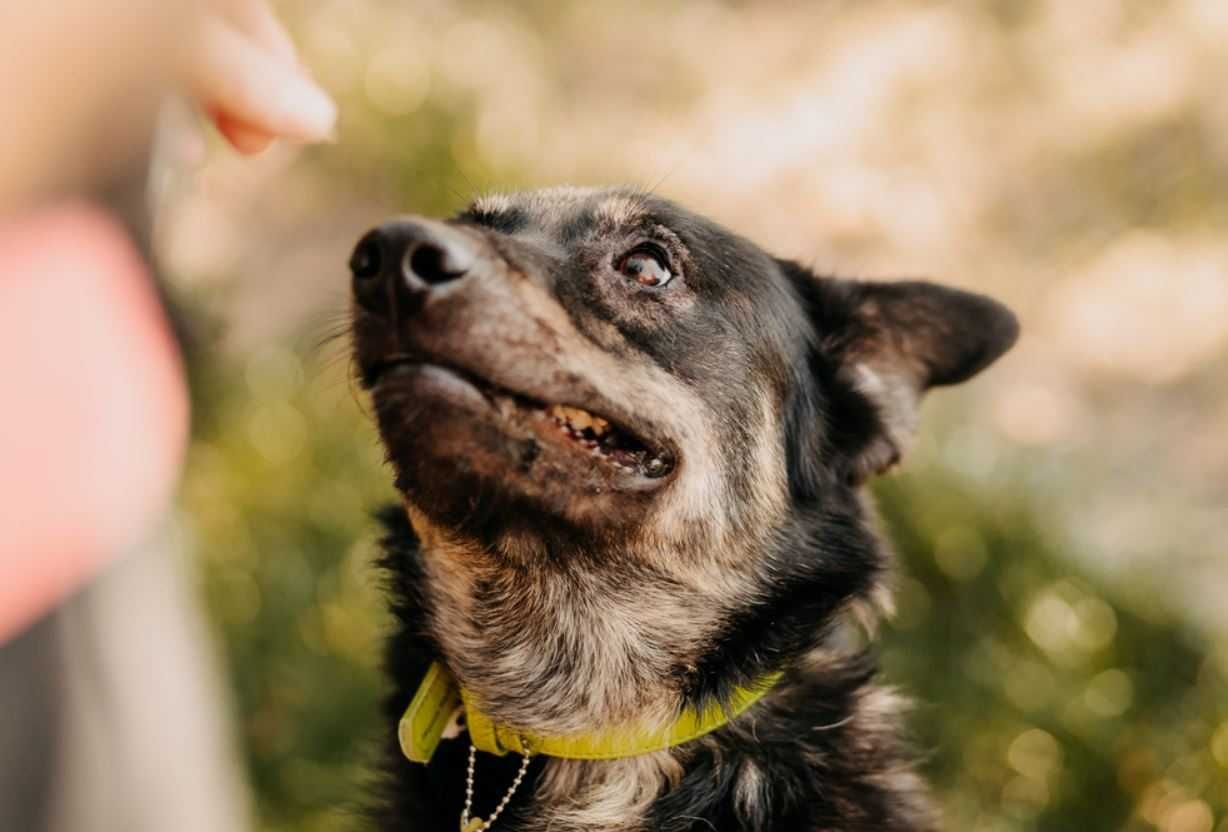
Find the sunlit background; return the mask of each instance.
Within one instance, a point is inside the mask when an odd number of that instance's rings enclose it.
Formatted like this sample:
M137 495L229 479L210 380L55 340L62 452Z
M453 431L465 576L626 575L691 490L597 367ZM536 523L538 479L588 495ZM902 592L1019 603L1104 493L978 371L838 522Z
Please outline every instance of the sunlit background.
M164 270L195 322L196 435L183 492L182 519L233 682L235 708L262 831L354 829L369 752L380 733L378 652L385 624L369 512L393 497L364 399L349 380L345 336L348 252L361 231L392 212L452 213L482 191L559 183L629 182L674 198L785 255L845 277L926 277L995 294L1020 312L1026 333L1014 353L965 389L935 394L907 469L878 488L901 559L898 618L883 633L885 676L917 698L913 725L952 830L1142 830L1228 832L1228 161L1228 5L1221 0L992 2L524 3L342 0L282 5L309 67L342 104L338 142L318 150L274 150L253 164L215 146L204 166L164 177L156 239Z

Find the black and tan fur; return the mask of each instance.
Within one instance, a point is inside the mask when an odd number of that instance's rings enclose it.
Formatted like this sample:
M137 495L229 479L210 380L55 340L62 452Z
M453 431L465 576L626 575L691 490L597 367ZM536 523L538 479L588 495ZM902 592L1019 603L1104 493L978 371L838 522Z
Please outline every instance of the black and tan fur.
M396 218L366 237L355 254L355 353L405 505L387 514L387 561L398 628L387 653L393 684L381 822L384 829L455 830L463 797L467 743L447 740L426 768L404 760L391 737L429 661L441 660L496 720L539 734L572 733L624 722L665 723L683 706L707 703L778 669L785 677L764 699L724 729L668 751L602 763L536 758L525 784L496 828L506 830L929 830L938 824L900 728L902 700L874 682L873 658L849 636L850 621L871 622L888 604L888 555L861 487L868 477L896 464L915 425L920 396L930 387L963 381L997 359L1016 339L1014 316L987 298L922 282L865 283L820 277L658 197L627 190L556 189L482 199L450 222ZM540 412L549 404L576 407L610 421L631 453L602 457L558 431ZM481 754L474 812L489 813L509 783L519 760ZM645 250L673 276L661 287L630 280L625 257Z

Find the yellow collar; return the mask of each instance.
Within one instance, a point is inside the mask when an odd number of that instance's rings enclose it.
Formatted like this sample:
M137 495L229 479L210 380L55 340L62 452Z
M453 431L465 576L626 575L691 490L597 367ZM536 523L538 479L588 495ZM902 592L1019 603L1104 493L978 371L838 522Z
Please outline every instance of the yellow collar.
M774 686L782 673L769 674L753 687L738 687L727 702L711 704L704 709L686 708L673 723L656 730L643 730L633 726L618 727L591 733L556 736L534 736L495 722L477 708L474 702L440 663L433 662L400 721L398 735L403 754L413 762L428 763L456 712L463 707L468 731L473 745L480 750L500 756L509 752L543 754L559 758L597 760L629 757L666 749L695 739L723 726L749 708Z

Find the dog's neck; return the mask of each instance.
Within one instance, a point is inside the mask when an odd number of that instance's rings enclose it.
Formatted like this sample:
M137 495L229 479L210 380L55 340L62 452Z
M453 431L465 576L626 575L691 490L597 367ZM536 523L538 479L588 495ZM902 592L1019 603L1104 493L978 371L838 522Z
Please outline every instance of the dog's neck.
M922 830L934 828L924 789L897 734L899 701L871 684L872 667L863 659L838 656L821 630L812 628L812 645L790 667L783 680L743 717L701 738L666 751L602 761L540 758L497 826L509 832L626 830L775 829L812 828L820 816L834 829ZM650 590L660 573L636 576L624 568L621 582L603 582L581 570L551 569L528 580L510 580L506 558L497 568L481 562L485 554L419 525L419 546L401 516L404 538L390 538L388 564L394 576L394 606L403 626L390 645L389 663L396 687L388 715L397 720L412 696L429 661L441 659L468 689L477 689L491 718L544 734L591 730L609 722L613 713L641 720L671 719L688 690L677 678L677 668L705 660L700 654L685 659L679 645L703 643L684 629L706 625L703 587ZM439 830L454 830L466 777L464 740L445 741L429 767L409 763L391 746L389 768L398 773L389 797L387 829L429 817ZM474 811L483 816L501 799L516 769L516 759L478 754Z
M589 732L613 725L632 723L651 729L667 724L687 705L687 670L696 666L731 594L729 582L705 587L703 580L672 575L644 564L623 564L615 571L586 561L583 553L567 552L544 557L534 542L506 540L497 552L443 533L410 512L421 543L419 552L430 630L441 659L468 693L484 705L492 719L538 734L553 735Z

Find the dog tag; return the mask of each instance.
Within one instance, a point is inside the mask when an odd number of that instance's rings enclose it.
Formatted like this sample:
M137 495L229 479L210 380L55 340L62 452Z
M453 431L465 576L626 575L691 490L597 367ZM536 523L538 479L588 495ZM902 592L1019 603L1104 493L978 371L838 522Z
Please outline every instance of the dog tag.
M461 827L461 832L480 832L483 828L484 821L480 818L472 818L469 823Z
M429 762L454 716L462 704L458 687L450 675L440 664L433 662L405 712L398 726L398 738L402 751L409 760L424 764Z

